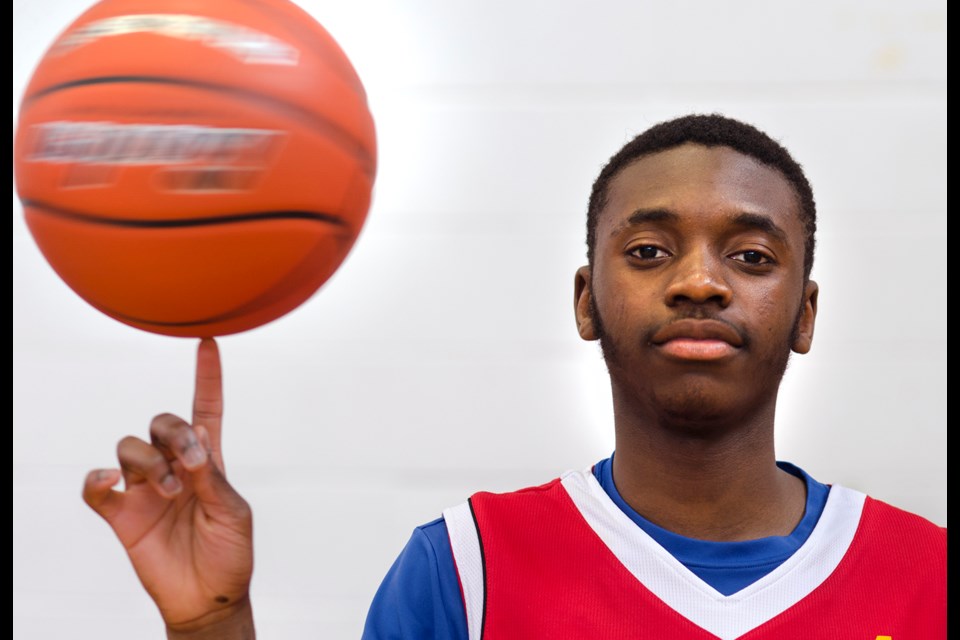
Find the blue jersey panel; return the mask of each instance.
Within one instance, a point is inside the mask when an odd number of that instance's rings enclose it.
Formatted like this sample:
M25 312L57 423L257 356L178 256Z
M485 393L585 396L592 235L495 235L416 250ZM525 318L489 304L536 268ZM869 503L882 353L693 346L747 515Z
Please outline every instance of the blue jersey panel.
M415 529L409 541L387 574L377 592L369 610L362 640L427 640L432 639L468 640L465 610L446 526L440 518Z

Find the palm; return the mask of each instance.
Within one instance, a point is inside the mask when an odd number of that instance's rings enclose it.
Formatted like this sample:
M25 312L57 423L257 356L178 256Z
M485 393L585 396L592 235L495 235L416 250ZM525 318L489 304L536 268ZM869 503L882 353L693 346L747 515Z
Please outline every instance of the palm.
M175 499L169 500L160 496L146 483L135 484L125 492L123 509L111 523L128 554L140 580L157 604L165 621L172 626L193 621L209 612L212 606L229 606L245 596L252 571L252 543L249 519L204 505L193 490L191 479L185 473L180 475L185 488Z

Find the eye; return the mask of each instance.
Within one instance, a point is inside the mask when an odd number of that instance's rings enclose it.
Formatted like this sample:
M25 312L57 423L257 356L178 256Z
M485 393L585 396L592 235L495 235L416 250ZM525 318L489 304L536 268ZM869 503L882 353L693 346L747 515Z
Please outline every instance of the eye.
M663 249L654 245L639 245L629 250L630 255L643 260L652 260L669 257L671 255Z
M746 250L732 254L730 257L735 260L750 265L760 266L765 265L774 264L773 259L765 253L757 250Z

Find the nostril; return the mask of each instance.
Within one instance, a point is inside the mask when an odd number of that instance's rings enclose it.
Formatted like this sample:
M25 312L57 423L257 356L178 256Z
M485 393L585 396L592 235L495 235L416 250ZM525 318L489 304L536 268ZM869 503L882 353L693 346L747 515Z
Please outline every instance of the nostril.
M667 304L694 303L699 304L712 303L724 306L728 304L731 298L731 289L724 282L713 279L702 279L696 280L688 279L673 284L667 289Z

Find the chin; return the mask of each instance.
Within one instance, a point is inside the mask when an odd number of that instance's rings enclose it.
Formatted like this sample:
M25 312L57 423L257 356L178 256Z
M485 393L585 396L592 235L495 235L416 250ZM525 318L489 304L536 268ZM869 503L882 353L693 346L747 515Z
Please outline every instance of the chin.
M717 394L708 393L703 388L688 387L679 393L667 394L659 394L655 401L665 422L705 435L713 432L718 425L730 422L740 422L740 412Z

